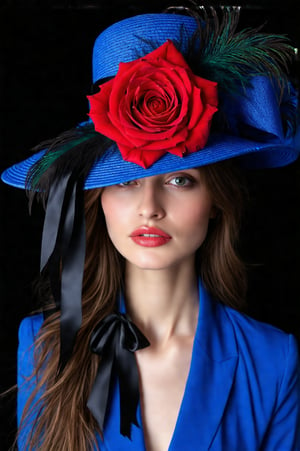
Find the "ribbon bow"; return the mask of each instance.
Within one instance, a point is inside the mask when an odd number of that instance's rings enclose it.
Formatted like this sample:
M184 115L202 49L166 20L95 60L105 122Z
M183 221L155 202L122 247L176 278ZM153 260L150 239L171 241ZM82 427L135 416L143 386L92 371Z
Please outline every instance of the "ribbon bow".
M102 319L92 332L90 345L92 352L98 354L101 358L96 378L89 397L87 405L90 410L97 421L102 432L108 403L109 391L113 381L113 375L116 374L119 380L120 392L120 431L123 436L131 437L131 423L137 425L136 411L139 398L138 372L134 354L135 351L146 347L150 344L146 338L132 322L127 318L125 314L117 313L113 313Z

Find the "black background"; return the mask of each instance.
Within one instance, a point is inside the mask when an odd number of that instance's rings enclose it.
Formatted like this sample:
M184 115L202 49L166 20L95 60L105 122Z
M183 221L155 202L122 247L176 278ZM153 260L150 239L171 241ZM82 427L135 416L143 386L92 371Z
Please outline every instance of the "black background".
M52 137L85 119L87 111L86 94L90 93L91 77L91 56L93 41L102 29L117 20L136 14L147 12L160 12L163 7L177 3L168 1L108 1L2 1L0 11L0 170L30 155L30 148L42 140ZM300 165L298 162L286 168L251 172L248 176L250 188L250 201L242 232L241 249L242 255L249 264L249 313L256 318L268 322L296 335L300 341L300 309L299 305L300 251ZM34 281L38 275L39 251L43 214L40 206L35 205L30 218L28 214L27 201L24 191L0 184L0 383L0 392L15 384L15 363L18 323L34 307L32 290ZM258 26L266 21L265 30L289 34L295 47L300 47L299 18L296 9L298 0L284 1L258 0L236 3L242 6L241 24ZM12 395L1 399L0 422L0 450L7 450L13 438L15 425L15 399ZM299 63L296 59L291 70L295 83L299 84Z

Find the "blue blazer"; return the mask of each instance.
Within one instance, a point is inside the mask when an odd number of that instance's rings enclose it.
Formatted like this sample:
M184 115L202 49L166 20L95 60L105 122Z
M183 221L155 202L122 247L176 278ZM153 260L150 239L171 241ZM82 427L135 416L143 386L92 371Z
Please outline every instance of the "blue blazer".
M191 365L182 402L171 442L168 451L254 451L258 450L275 451L293 451L300 450L300 373L297 346L295 338L273 327L254 320L210 299L204 289L200 286L200 313L193 348ZM101 451L145 451L140 405L137 414L140 427L132 426L132 440L120 435L119 389L117 384L114 388L104 431L104 440L98 439ZM20 341L18 356L19 367L18 374L18 418L20 418L25 402L32 388L26 378L33 370L33 340L43 321L41 314L26 318L21 324L19 333ZM24 450L25 437L30 432L30 424L24 430L19 439L19 449Z

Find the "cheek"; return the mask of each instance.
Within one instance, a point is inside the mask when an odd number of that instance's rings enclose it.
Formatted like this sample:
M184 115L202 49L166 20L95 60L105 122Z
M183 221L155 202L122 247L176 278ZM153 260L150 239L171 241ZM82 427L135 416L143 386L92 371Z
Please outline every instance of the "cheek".
M128 231L128 224L125 223L128 219L129 215L127 203L119 199L118 196L113 195L109 192L104 192L101 198L102 209L104 214L107 230L110 238L114 245L118 248L118 242L121 240L124 233Z
M120 214L121 212L124 207L124 202L120 201L119 197L112 192L111 191L110 187L109 187L105 189L104 190L101 197L101 203L102 209L104 213L105 219L109 220L121 215Z
M118 218L120 210L118 203L114 198L104 191L101 197L101 204L105 219L107 228L110 235L110 233L113 226L113 225L118 223Z
M209 223L210 219L212 216L212 208L210 203L197 208L190 209L183 212L182 216L186 220L182 223L185 224L184 230L187 240L190 240L192 246L200 247L206 237Z
M194 203L194 207L186 208L184 212L182 212L182 218L185 218L185 222L192 228L199 229L206 229L208 225L210 218L213 217L213 208L210 202L206 202L199 205L195 204Z

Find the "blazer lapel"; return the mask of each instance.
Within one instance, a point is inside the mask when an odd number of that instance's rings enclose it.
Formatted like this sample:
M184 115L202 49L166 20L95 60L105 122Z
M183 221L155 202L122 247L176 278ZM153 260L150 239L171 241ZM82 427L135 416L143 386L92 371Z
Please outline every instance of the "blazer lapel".
M169 451L178 451L184 449L194 449L206 451L210 448L222 418L234 379L237 362L237 349L234 332L231 323L223 306L212 301L204 289L200 285L200 307L198 324L194 342L191 365L183 399Z

